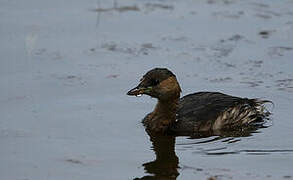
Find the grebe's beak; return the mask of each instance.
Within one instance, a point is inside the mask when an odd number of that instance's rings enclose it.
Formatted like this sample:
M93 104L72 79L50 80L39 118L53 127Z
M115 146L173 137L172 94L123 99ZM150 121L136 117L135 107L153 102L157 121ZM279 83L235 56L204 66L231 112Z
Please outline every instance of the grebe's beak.
M146 94L150 93L150 92L152 89L152 87L146 87L148 88L138 86L134 88L127 92L127 95L134 96L140 96L138 95Z

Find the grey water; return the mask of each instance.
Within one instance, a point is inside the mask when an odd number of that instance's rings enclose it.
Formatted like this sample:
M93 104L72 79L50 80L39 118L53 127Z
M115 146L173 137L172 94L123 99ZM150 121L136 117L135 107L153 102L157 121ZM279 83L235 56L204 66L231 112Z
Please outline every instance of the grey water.
M13 180L41 180L139 179L293 179L293 130L292 112L293 98L293 3L289 0L188 0L184 1L166 0L93 0L76 1L54 0L49 1L29 0L24 1L10 0L1 0L0 5L0 115L0 179ZM236 136L216 136L196 138L163 136L159 137L149 137L141 123L142 118L153 109L157 100L144 96L135 98L126 96L126 91L137 84L141 76L153 67L167 67L177 76L184 95L198 91L218 91L237 96L253 98L264 98L274 102L274 106L268 107L273 113L267 127Z

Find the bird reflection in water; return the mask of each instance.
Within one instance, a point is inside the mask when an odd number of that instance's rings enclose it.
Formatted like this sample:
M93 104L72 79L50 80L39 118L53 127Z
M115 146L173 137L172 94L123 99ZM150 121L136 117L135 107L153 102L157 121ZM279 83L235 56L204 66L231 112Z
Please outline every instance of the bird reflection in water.
M152 143L152 148L155 152L156 158L155 160L142 164L147 175L143 177L139 178L135 178L134 180L176 180L179 175L179 170L180 168L179 163L179 159L176 154L175 149L175 144L176 136L180 136L180 134L168 134L168 135L153 133L147 131L149 136ZM267 128L263 124L258 126L252 126L232 131L231 130L227 131L217 131L201 133L189 134L189 138L196 140L194 143L188 143L189 145L194 144L194 145L198 144L209 143L213 141L220 141L229 143L234 142L238 142L239 140L232 141L236 138L252 136L255 133L259 133L259 128ZM208 140L204 139L209 137L216 137ZM180 145L187 145L185 144L177 144ZM199 140L203 138L203 141Z
M149 162L143 164L143 165L146 172L147 173L152 175L148 175L141 178L135 178L135 180L175 180L179 174L178 170L179 166L179 160L175 152L175 136L171 135L153 134L149 133L150 139L152 143L152 147L155 153L156 157L157 158L153 161Z

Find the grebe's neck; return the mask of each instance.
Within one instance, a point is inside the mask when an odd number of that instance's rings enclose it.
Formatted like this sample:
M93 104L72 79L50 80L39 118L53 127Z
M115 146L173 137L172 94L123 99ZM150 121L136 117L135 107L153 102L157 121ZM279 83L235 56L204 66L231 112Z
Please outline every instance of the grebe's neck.
M153 132L160 132L164 133L168 128L168 127L176 121L176 113L178 109L179 97L180 96L177 97L166 101L160 100L158 100L158 101L155 108L153 112L148 115L143 122L147 129Z

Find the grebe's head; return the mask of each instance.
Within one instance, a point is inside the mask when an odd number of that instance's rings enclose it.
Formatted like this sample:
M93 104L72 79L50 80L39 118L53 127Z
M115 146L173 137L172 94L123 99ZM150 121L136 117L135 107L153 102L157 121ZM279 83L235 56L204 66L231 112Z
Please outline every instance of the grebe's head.
M181 89L178 83L175 75L169 70L165 68L155 68L149 71L142 77L138 86L130 90L127 94L128 95L136 96L144 94L157 98L160 100L168 100L176 98L179 98L180 96Z

